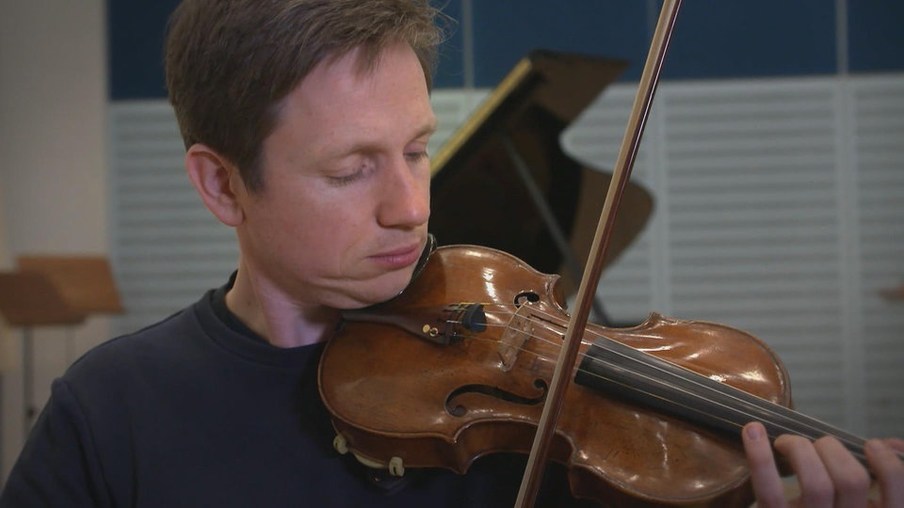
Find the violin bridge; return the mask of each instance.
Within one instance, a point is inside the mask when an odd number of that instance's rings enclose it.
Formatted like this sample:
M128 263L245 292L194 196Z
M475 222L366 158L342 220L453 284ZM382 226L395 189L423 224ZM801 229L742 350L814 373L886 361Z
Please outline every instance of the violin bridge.
M533 323L531 317L531 311L528 304L519 307L506 326L502 335L499 341L498 353L501 359L503 371L508 372L512 369L519 353L522 349L524 344L531 336L533 332Z

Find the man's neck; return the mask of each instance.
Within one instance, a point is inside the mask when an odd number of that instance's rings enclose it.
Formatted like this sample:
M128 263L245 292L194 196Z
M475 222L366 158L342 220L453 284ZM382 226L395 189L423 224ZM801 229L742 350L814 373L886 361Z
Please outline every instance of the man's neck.
M328 340L338 319L336 311L321 306L315 307L302 307L273 285L262 279L253 279L248 269L240 265L233 287L226 294L226 306L236 317L250 329L276 347L288 348L308 345Z

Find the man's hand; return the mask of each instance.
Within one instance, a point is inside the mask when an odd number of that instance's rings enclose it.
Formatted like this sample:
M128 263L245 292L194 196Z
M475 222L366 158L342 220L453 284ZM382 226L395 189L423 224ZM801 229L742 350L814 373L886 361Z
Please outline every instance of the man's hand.
M786 435L779 436L774 443L775 448L789 464L797 478L800 488L800 497L792 500L786 499L784 486L779 474L765 429L761 423L750 423L743 428L742 437L751 472L752 483L759 507L771 508L792 506L811 507L857 507L876 506L890 508L904 507L904 463L895 452L904 452L904 439L868 440L865 447L867 461L878 483L879 500L869 500L870 477L866 470L838 440L832 437L824 437L812 442L800 436Z

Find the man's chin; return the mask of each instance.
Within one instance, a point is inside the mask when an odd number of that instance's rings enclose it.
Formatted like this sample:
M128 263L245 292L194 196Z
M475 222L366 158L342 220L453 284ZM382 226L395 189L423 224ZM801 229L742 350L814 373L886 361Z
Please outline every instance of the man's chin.
M367 307L388 301L403 292L410 282L413 269L386 274L373 281L361 282L352 289L339 295L335 295L338 300L330 305L335 308L342 309L353 309Z

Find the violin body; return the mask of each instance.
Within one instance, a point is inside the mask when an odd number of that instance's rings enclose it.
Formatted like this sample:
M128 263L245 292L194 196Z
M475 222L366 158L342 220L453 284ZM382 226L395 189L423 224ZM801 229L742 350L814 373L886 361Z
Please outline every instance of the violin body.
M477 457L496 452L529 452L562 337L558 327L569 321L557 283L559 276L541 274L511 255L475 245L438 248L409 287L397 297L375 308L383 316L407 316L455 302L481 302L486 309L486 328L444 345L426 340L389 323L345 322L326 347L320 364L320 391L343 445L365 463L384 466L392 461L405 467L443 467L463 474ZM752 500L747 465L739 439L574 382L568 387L549 457L566 466L573 495L612 505L748 506ZM788 375L775 353L752 335L720 324L670 319L653 313L644 323L627 329L588 325L585 336L603 336L779 405L791 406Z

